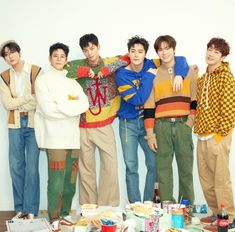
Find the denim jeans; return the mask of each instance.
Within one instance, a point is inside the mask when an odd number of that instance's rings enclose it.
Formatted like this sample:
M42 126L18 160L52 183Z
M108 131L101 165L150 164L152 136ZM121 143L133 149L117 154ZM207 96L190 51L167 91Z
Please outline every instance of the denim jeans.
M153 196L154 188L154 184L157 178L156 173L156 156L149 148L147 142L144 138L146 134L144 126L144 122L143 118L138 118L136 119L120 119L119 126L119 130L121 141L123 153L124 161L126 165L126 179L128 199L132 203L137 201L141 201L141 196L139 188L138 160L138 145L140 145L144 152L145 158L145 164L147 168L147 173L145 181L144 196L143 201L152 200Z
M39 173L38 169L39 155L39 150L36 142L34 130L35 129L27 127L28 120L28 116L21 116L20 122L21 124L21 128L13 129L9 128L9 156L10 172L12 180L14 203L16 213L20 212L27 213L38 214L40 190L39 189Z

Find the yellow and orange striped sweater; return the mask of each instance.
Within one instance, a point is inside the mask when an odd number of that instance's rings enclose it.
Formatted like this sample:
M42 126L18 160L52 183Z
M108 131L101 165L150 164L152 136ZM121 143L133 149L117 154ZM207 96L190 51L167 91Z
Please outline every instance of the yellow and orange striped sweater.
M174 75L174 70L169 70L166 66L162 64L159 68L157 75L154 80L154 84L150 96L146 102L144 106L145 129L153 128L155 119L159 118L176 117L184 116L189 115L195 115L197 102L196 100L197 88L197 77L192 67L190 69L187 75L183 81L183 87L181 91L177 92L173 92L172 86Z

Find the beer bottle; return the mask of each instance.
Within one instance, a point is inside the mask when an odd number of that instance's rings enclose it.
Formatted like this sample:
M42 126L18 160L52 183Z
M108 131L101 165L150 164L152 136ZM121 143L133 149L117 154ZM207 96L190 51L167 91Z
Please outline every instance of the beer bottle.
M159 193L159 186L158 182L155 182L154 187L154 193L153 200L152 200L155 205L156 203L156 207L158 208L161 208L161 203Z

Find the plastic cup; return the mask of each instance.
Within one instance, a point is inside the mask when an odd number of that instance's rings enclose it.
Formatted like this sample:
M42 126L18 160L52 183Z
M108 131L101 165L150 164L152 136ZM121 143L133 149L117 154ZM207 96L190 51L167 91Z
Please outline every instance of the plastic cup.
M105 232L116 232L117 228L117 225L101 225L101 229L103 229L100 231Z

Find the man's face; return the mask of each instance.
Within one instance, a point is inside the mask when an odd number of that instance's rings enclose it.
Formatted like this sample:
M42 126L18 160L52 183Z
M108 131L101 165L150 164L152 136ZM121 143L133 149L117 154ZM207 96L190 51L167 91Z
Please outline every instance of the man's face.
M174 59L175 50L171 47L170 49L169 45L165 42L162 42L159 48L157 53L163 64L164 63L169 63L173 61Z
M93 62L93 63L99 60L99 45L97 46L89 42L87 47L83 48L83 53L88 60L89 62Z
M65 52L64 53L63 49L56 49L58 50L54 50L52 54L49 58L49 60L51 64L55 69L59 70L63 70L64 65L67 63L67 58Z
M224 56L222 56L222 53L215 48L213 44L212 46L207 49L206 54L206 61L208 65L213 66L219 66L224 59Z
M4 58L7 63L12 66L15 66L20 60L20 53L14 50L11 50L7 47L5 47L4 51L5 55Z
M129 55L131 63L132 64L136 66L142 65L144 61L145 56L146 58L146 53L142 44L134 44L134 46L130 48L129 53Z

